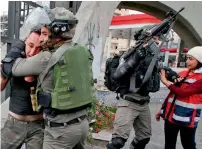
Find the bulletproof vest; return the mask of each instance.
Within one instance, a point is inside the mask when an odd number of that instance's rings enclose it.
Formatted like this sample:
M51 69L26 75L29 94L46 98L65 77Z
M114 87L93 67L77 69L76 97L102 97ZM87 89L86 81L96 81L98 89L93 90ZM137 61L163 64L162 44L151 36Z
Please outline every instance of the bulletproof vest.
M61 114L63 110L67 112L72 110L73 109L79 109L79 107L83 107L87 105L90 105L93 99L94 93L95 92L94 88L94 84L92 70L92 64L93 58L88 49L85 47L78 45L74 45L76 46L71 47L67 50L66 51L59 60L53 67L53 86L52 91L48 91L41 89L41 92L39 88L38 97L38 103L46 109L48 108L62 111L60 112Z
M30 95L30 87L32 86L36 86L36 82L32 83L27 83L24 79L24 77L12 77L10 81L11 87L10 97L9 110L15 113L15 114L22 115L33 115L37 113L32 110L32 105Z

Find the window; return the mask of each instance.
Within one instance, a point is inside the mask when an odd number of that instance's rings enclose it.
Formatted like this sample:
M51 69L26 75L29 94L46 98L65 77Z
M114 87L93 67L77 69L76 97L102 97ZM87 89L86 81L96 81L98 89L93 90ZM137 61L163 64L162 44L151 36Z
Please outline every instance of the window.
M170 46L170 48L178 48L178 43L171 43Z
M111 43L111 49L112 49L116 50L118 46L118 43Z

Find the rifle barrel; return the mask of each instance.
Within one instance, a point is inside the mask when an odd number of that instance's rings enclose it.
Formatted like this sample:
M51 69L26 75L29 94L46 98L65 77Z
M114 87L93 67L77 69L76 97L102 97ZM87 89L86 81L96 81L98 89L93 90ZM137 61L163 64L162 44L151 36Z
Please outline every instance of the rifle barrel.
M171 18L175 18L179 13L185 9L185 7L183 7Z
M154 28L155 30L151 32L153 33L149 34L151 35L147 37L145 36L146 41L143 41L134 47L134 49L132 49L126 53L123 57L124 61L125 60L133 54L137 48L138 48L143 44L146 42L147 42L154 36L168 25L170 21L174 21L176 16L182 11L186 8L184 7L181 8L181 9L172 16L171 17L171 18L166 19L161 22L161 24L160 24L155 28Z

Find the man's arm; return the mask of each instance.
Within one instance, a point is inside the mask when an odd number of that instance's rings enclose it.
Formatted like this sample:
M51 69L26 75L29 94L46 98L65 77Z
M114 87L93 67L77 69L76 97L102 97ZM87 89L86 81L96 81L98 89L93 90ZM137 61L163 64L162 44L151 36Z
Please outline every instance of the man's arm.
M7 84L9 79L4 77L2 74L0 78L1 80L0 84L1 82L1 90L2 92L5 88ZM1 63L0 70L1 68L2 69L2 65ZM1 71L2 71L2 70L1 70Z
M4 78L8 78L9 79L12 75L12 68L14 63L16 59L21 57L21 58L25 57L25 43L22 41L17 41L12 47L9 51L5 57L1 62L2 63L1 66L1 74Z
M5 78L1 76L1 90L2 92L5 88L8 82L8 78Z
M7 84L9 79L4 77L2 74L0 80L1 78L1 83L0 81L1 85L1 90L2 92L5 88ZM0 70L1 68L2 69L2 65L1 63ZM1 70L1 71L2 71L2 70Z
M13 76L25 76L34 75L38 75L43 71L44 71L48 64L51 57L51 53L48 51L41 51L40 53L32 57L26 58L18 58L15 62L12 68L12 72Z
M189 85L185 88L181 88L174 85L174 84L169 86L168 88L179 97L185 97L192 96L190 95L201 93L202 95L202 79L200 80L199 80L194 83Z
M119 65L114 74L114 76L113 76L115 80L119 80L120 79L127 74L127 75L131 74L132 70L133 72L135 67L136 68L139 64L139 61L145 57L145 52L146 54L145 48L143 48L141 49L136 51L132 56L133 57L128 58L130 59L128 60L123 63Z

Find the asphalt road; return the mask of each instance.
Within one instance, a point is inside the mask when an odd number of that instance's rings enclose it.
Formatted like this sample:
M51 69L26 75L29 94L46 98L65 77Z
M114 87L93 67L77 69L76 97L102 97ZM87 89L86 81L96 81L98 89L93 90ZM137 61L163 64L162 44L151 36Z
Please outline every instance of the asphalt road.
M164 121L162 120L159 121L161 122L157 122L155 119L155 114L158 107L159 109L159 107L161 103L153 102L149 104L151 105L150 106L152 121L152 136L150 141L146 147L146 149L164 149ZM196 135L196 139L197 149L202 149L202 122L200 122L198 127L197 130ZM89 144L87 147L87 149L106 149L105 146L106 142L97 142L97 145L90 146ZM123 148L124 149L129 149L129 147L130 143L134 137L134 130L131 130L131 132L130 136L128 140ZM177 146L176 144L176 149L183 149L181 145L181 142L179 137L178 135Z

